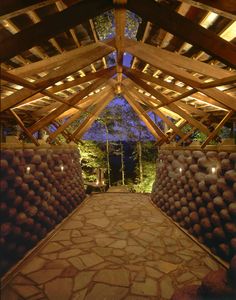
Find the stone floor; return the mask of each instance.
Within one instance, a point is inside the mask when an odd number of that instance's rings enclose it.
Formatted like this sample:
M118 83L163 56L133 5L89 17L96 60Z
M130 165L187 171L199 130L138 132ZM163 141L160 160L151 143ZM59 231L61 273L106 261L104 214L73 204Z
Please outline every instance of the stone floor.
M149 196L145 195L128 193L106 193L104 194L96 194L89 198L85 202L55 233L36 254L26 259L23 265L19 267L18 271L2 291L2 300L28 299L35 300L45 299L56 300L103 300L115 300L124 299L128 300L155 299L170 299L175 288L190 284L198 284L203 277L211 270L219 269L218 263L214 260L187 236L165 217L151 204Z
M118 193L116 192L121 193L125 193L129 192L128 188L125 186L111 186L108 190L107 192L111 193L109 192L115 193L113 192Z

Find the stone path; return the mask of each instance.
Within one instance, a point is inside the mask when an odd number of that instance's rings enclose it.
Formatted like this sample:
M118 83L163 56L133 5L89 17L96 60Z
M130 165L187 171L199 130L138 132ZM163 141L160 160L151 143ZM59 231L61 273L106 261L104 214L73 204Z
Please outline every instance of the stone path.
M211 270L215 270L220 267L210 256L166 218L152 205L148 196L139 194L131 194L108 193L93 195L62 225L45 245L32 257L28 258L2 292L2 300L28 299L33 300L48 299L57 300L115 300L170 299L175 288L188 284L198 284L203 277Z
M118 193L125 193L129 192L128 188L125 186L111 186L108 190L107 192Z

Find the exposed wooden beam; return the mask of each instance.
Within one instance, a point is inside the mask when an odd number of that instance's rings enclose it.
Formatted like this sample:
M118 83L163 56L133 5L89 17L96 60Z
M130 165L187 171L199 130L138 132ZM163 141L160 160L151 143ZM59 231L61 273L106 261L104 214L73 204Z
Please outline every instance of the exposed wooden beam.
M160 117L163 121L165 123L177 134L182 137L183 135L183 134L179 128L175 126L175 125L161 110L157 109L151 103L150 105L150 101L148 102L146 101L146 97L145 99L140 93L137 92L136 94L135 91L132 89L131 91L129 87L128 89L130 94L131 95L133 99L137 100L139 99L146 103L150 106L151 104L151 111L153 112ZM135 98L139 97L138 98L138 99Z
M45 106L36 111L32 112L32 115L38 118L39 117L45 116L45 114L47 114L54 110L60 106L60 103L55 102L53 103ZM98 94L94 94L81 100L80 100L79 104L76 105L76 108L78 108L82 111L83 111L96 100L96 97L100 92ZM56 119L62 119L67 117L70 116L78 111L78 109L71 108L57 117ZM105 87L104 91L106 89Z
M37 62L31 63L8 71L12 74L24 76L24 77L36 74L50 70L54 68L60 67L65 63L71 61L77 57L90 51L95 48L95 46L101 45L101 46L105 45L106 48L106 46L111 47L105 43L100 42L96 42L96 43L91 44L75 49L53 56ZM114 47L113 50L115 50Z
M139 77L139 78L148 82L154 83L159 86L164 87L168 89L176 92L181 94L182 93L186 92L186 89L182 87L180 87L172 83L167 82L158 78L142 72L138 70L134 69L130 69L125 67L124 68L129 70L130 73L135 75Z
M94 73L92 73L92 72L85 76L81 77L79 77L71 81L68 81L60 85L55 85L50 88L46 90L43 90L52 93L57 93L59 92L67 89L87 82L92 81L105 75L110 70L115 69L115 67L110 67L112 68L104 69L103 69ZM40 92L30 97L22 102L20 105L32 102L43 97L44 92Z
M32 90L37 90L37 85L33 83L28 81L21 77L19 77L6 71L2 69L1 70L0 72L1 76L1 80L4 80L8 82L14 83L23 87L25 87Z
M215 128L208 136L206 140L205 140L201 146L202 148L206 148L204 147L216 136L219 131L224 125L235 113L234 111L229 111L221 121Z
M176 105L177 104L172 103L168 105L168 102L170 102L170 99L166 96L162 94L158 91L154 89L149 85L144 82L135 76L130 74L126 69L124 72L131 80L151 94L156 98L166 105L172 110L176 113L181 117L185 119L191 124L197 127L201 131L207 134L209 133L208 129L206 127L191 116L190 113L187 113L182 109Z
M184 2L196 7L200 8L204 10L207 10L211 12L214 12L224 17L229 19L236 20L236 1L234 0L226 0L228 1L222 0L213 0L215 1L209 0L181 0L179 1Z
M201 87L200 85L201 89L203 89L210 88L219 86L231 84L236 83L236 75L233 75L231 76L219 79L214 80L210 82L204 83L202 83Z
M41 86L41 89L35 90L33 91L25 88L1 100L1 105L0 110L1 112L18 105L23 101L58 81L79 70L87 66L93 62L108 54L113 51L113 48L96 43L90 50L86 52L82 51L83 53L79 56L78 54L77 58L72 60L65 64L59 69L53 71L41 79L36 82L37 86Z
M203 94L198 93L197 89L193 89L189 90L172 83L170 83L155 77L142 72L138 70L128 69L130 73L131 73L139 77L139 78L148 82L154 83L159 86L168 89L182 95L175 96L171 101L170 99L170 103L172 103L190 96L194 94L194 98L201 101L204 101L213 105L218 106L224 109L228 108L224 105L208 97Z
M43 1L37 0L29 0L25 1L13 0L5 0L1 1L0 2L0 21L18 16L25 13L30 10L35 10L45 6L47 6L57 1L58 0L47 0Z
M133 98L132 96L126 87L122 86L123 95L127 101L137 114L141 120L145 123L148 129L157 140L161 139L165 140L169 140L168 139L164 132L155 124L142 107L137 101L133 100Z
M35 11L28 11L27 14L31 20L32 20L34 24L40 23L41 21L41 20ZM61 47L58 43L54 37L52 37L49 39L49 43L60 53L64 52L63 51Z
M85 121L80 124L78 128L73 132L70 139L76 139L76 140L80 139L83 135L89 128L109 103L115 96L114 92L109 92L106 96L101 99L95 106L95 107L91 113L85 120Z
M39 144L37 140L30 132L25 126L23 122L18 115L14 111L10 109L10 113L12 114L15 119L17 123L25 133L36 146L39 146Z
M96 30L95 29L94 23L92 19L89 19L90 27L91 25L91 30L92 30L95 42L98 42L99 41ZM106 59L104 56L102 59L104 66L104 68L107 68L107 64Z
M236 65L236 46L222 39L218 35L191 21L176 12L163 3L159 3L153 0L147 0L144 2L141 0L129 0L127 4L127 8L140 16L146 20L150 21L155 24L157 24L167 31L177 36L183 40L197 47L230 66L235 67Z
M19 32L20 32L20 29L15 24L12 20L6 20L2 21L3 26L10 32L14 35ZM44 59L48 57L48 55L44 52L42 51L40 47L36 46L28 50L32 53L32 54L41 59ZM21 58L20 60L23 64L24 62L25 58Z
M212 78L221 79L230 76L235 75L233 72L226 70L216 66L212 65L178 54L177 53L165 50L158 47L155 47L151 45L139 42L127 38L126 37L124 43L126 48L127 47L134 47L136 46L141 48L147 52L157 56L161 59L181 68L194 72L208 76Z
M43 21L33 25L10 37L4 40L0 45L0 57L2 62L38 44L43 40L47 40L54 36L90 19L112 8L112 4L110 0L88 0L77 3L62 11L49 16L46 16Z
M144 43L146 40L151 28L151 24L150 22L146 22L145 30L144 31L141 41ZM135 66L137 59L138 58L134 57L131 67L132 69L136 67ZM138 31L137 36L139 32L139 28ZM140 25L139 26L140 28Z
M140 102L142 104L144 104L148 106L149 110L146 111L147 113L152 111L153 109L157 109L159 106L161 102L155 99L140 92L136 87L135 83L134 83L129 79L127 78L121 82L125 85L128 90L132 90L132 92L135 96L136 100ZM179 120L180 118L180 116L171 110L167 107L165 107L161 106L160 111L165 114L165 115L170 117L175 120Z
M114 10L115 18L115 25L116 31L115 40L116 46L117 52L116 50L117 64L117 75L118 87L119 91L117 92L120 92L120 85L122 78L122 71L123 59L124 39L125 30L126 16L126 10L124 7L127 2L127 0L113 0L113 2L115 6L115 12Z
M203 93L209 97L212 98L230 109L236 110L236 105L235 98L214 88L205 89L201 89L200 86L203 82L198 78L192 75L186 71L174 65L167 60L165 61L155 54L155 47L153 47L153 51L150 51L149 45L147 50L146 45L135 42L136 46L134 45L131 47L126 47L126 51L136 56L142 60L147 62L155 67L172 76L179 80ZM210 99L206 98L205 100L211 104Z
M57 130L50 134L49 139L52 140L56 138L58 134L59 134L63 131L72 123L76 120L80 118L82 114L81 110L80 112L77 112L72 115L62 124L57 129ZM90 106L95 105L109 95L112 91L111 87L109 87L107 88L98 94L94 95L96 96L93 100L91 104L92 105ZM88 102L87 105L88 107Z
M110 71L110 74L106 76L102 77L77 94L71 97L69 101L68 102L69 104L74 105L76 104L86 96L90 93L95 90L102 85L104 85L108 78L113 76L115 72L116 71ZM70 108L67 104L62 104L57 108L49 114L41 119L29 128L30 132L34 133L36 131L45 126L57 117Z

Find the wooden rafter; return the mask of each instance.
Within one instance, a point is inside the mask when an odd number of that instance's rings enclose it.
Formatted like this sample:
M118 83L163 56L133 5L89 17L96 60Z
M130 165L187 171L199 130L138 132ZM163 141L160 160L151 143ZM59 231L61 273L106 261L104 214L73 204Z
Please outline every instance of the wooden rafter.
M176 113L181 117L185 119L191 124L197 127L201 131L207 134L209 133L208 129L202 124L196 120L188 113L187 113L179 107L174 103L172 103L168 105L168 103L170 100L168 97L162 94L138 78L133 75L131 75L126 69L125 73L131 80L151 94L155 97L165 105L167 105L170 109Z
M94 73L92 73L92 72L85 76L77 78L71 81L68 81L60 85L56 86L56 85L49 88L34 95L23 101L20 105L26 104L30 104L31 102L41 98L46 94L47 94L47 96L54 98L56 95L57 99L54 99L60 102L64 102L67 100L65 99L59 99L57 95L54 94L75 86L81 85L81 84L89 82L99 78L105 75L110 71L108 70L114 70L115 68L116 67L112 67L107 69L103 69Z
M179 80L203 93L211 98L231 109L236 110L235 98L214 88L204 89L199 88L203 82L199 79L186 71L175 66L167 60L165 61L155 54L155 47L144 45L137 43L139 42L133 42L137 46L127 47L126 51L136 56L142 60L147 62L159 69ZM146 50L146 46L150 49L152 47L154 51L147 51ZM206 97L206 102L209 102L211 105L211 100ZM215 101L214 102L213 106L215 105Z
M113 2L115 6L115 10L114 12L115 16L116 32L115 40L116 44L117 66L117 75L118 87L120 93L120 84L122 80L122 74L123 56L125 27L126 17L126 9L124 8L125 4L126 6L127 0L113 0Z
M5 19L9 19L20 15L25 13L30 10L35 10L40 8L51 4L57 1L58 0L46 0L42 1L36 0L31 0L23 1L16 0L12 1L1 1L0 4L0 21L4 20Z
M183 56L173 52L162 49L161 48L150 45L126 38L125 41L125 46L128 47L133 47L139 45L139 47L144 48L147 53L151 53L157 56L161 59L165 61L167 60L170 63L174 65L190 71L205 75L211 77L209 78L214 78L219 79L230 76L235 75L232 71L225 70L216 66L212 65L196 60Z
M71 97L71 98L68 102L69 104L74 105L76 104L86 96L90 93L97 89L99 87L105 84L108 78L113 76L115 72L114 71L110 71L110 72L106 77L102 77L77 94ZM63 104L46 116L41 119L29 128L29 129L32 133L40 129L45 126L57 117L70 108L67 104Z
M235 113L234 111L229 111L221 121L215 128L208 136L206 140L205 140L201 146L203 148L217 135L219 131L224 125Z
M230 66L235 67L236 65L236 46L222 39L218 35L191 21L172 10L166 5L162 3L155 2L154 0L147 0L144 2L141 0L129 0L127 4L127 8L140 16L146 20L148 20L155 24L160 26L167 31L177 36L187 42L193 45L198 47L209 54Z
M95 44L93 48L89 51L83 53L75 59L72 60L64 64L63 67L53 71L41 79L36 82L37 86L41 86L41 88L37 90L30 90L26 88L20 90L12 95L8 96L7 98L1 99L1 105L0 109L1 112L15 106L19 105L23 101L58 81L79 70L87 66L93 62L108 54L113 51L113 48L106 46L102 46L99 44Z
M231 75L233 76L225 77L220 79L214 80L210 82L204 83L200 86L202 90L203 89L210 88L219 86L231 84L236 83L236 75Z
M71 139L76 139L76 140L80 139L83 135L93 123L105 108L109 103L115 96L114 92L109 92L108 94L103 97L102 98L95 106L95 107L91 113L79 126L72 134L71 137Z
M9 112L10 110L10 112L13 116L17 123L30 139L36 146L39 146L39 144L37 140L30 132L25 126L23 122L18 115L14 111L10 109Z
M181 2L185 2L193 6L203 9L203 10L207 10L211 12L214 12L220 15L230 19L236 20L236 4L235 0L226 0L228 1L222 0L214 0L216 1L208 0L180 0Z
M216 106L218 106L224 109L228 108L224 105L202 94L198 93L197 89L193 89L189 90L185 88L181 87L178 86L172 83L169 83L165 81L137 70L134 70L126 68L130 73L135 75L139 78L148 82L154 83L161 87L164 87L177 93L180 93L180 95L176 96L169 100L169 103L173 103L193 95L194 93L194 98L198 100L206 102ZM198 110L200 114L204 114L204 112ZM163 106L162 104L160 107Z
M76 112L67 119L63 124L58 127L56 131L55 131L49 135L49 139L51 140L55 139L58 135L59 134L63 131L73 122L81 117L82 113L83 112ZM102 100L112 92L111 88L110 87L105 89L102 92L96 95L96 98L94 98L91 104L92 105L90 106L95 105Z
M135 94L135 90L133 89L130 90L130 86L128 89L130 94L134 100L138 100L138 99L142 101L148 105L151 106L151 111L153 112L161 118L165 124L166 124L175 132L180 136L183 136L183 134L179 128L175 126L175 125L160 109L156 109L155 106L150 104L150 102L147 102L145 98L141 94L137 92Z
M0 53L1 63L8 59L15 56L15 55L36 45L41 41L47 40L56 35L62 32L88 20L89 19L94 17L112 8L112 3L108 0L88 0L77 3L62 11L46 17L45 16L44 20L27 28L16 34L4 40L0 45Z
M98 46L104 47L102 45L110 47L107 43L97 42L85 46L81 46L80 48L75 49L50 57L40 61L25 65L21 67L16 68L9 71L11 74L25 76L23 77L29 76L43 72L48 71L52 71L52 69L60 67L67 62L71 61L76 58L80 59L80 55L84 54L91 51L97 47ZM113 50L115 50L114 47Z
M132 96L126 87L122 86L122 91L123 95L127 101L137 114L141 120L145 123L148 129L153 135L155 138L159 140L159 139L168 140L168 139L164 132L155 124L142 107L138 102L134 100Z

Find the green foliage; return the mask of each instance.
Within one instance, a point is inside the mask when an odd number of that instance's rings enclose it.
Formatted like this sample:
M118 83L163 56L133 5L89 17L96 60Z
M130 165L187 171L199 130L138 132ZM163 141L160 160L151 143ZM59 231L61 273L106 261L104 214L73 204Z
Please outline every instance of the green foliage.
M115 34L114 22L114 18L113 9L111 12L111 10L106 12L101 15L97 16L94 20L94 24L96 29L96 31L100 40L103 40L108 38Z
M97 33L100 40L103 40L114 37L115 33L115 25L114 14L114 10L110 10L98 16L94 19L94 23L96 30ZM126 15L126 19L125 36L126 36L135 40L137 32L138 28L140 22L141 24L141 18L139 17L135 14L133 12L127 11Z
M230 138L232 134L232 129L224 126L225 127L222 127L219 133L220 138L226 139L224 138Z
M143 181L140 183L134 184L133 187L136 193L137 192L145 193L149 193L151 192L153 183L155 179L155 163L148 161L144 160L143 163Z
M96 168L106 168L105 157L105 152L101 150L98 143L94 141L88 141L86 140L78 146L80 151L81 159L81 163L84 181L92 181L92 182L96 181L96 171L95 173Z
M126 17L126 25L125 36L129 37L131 39L135 39L137 34L139 24L142 22L141 18L132 12L127 10Z
M151 141L147 142L142 142L142 174L143 178L141 182L140 183L139 172L139 164L137 164L136 169L136 183L132 187L135 192L150 193L152 189L152 185L155 179L155 174L156 170L155 166L156 158L156 152L157 154L155 143ZM137 159L139 158L138 156L138 152L137 149L134 153L134 157Z

